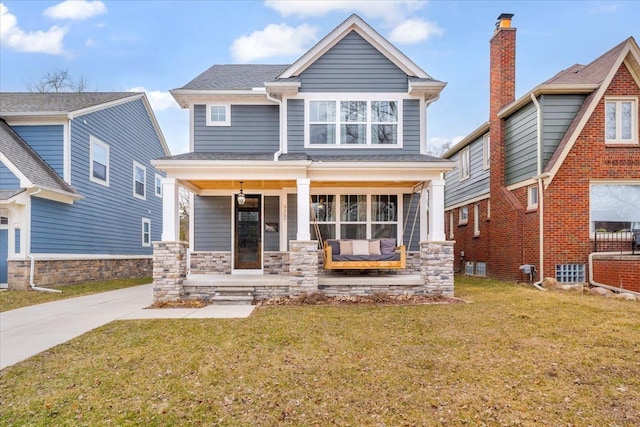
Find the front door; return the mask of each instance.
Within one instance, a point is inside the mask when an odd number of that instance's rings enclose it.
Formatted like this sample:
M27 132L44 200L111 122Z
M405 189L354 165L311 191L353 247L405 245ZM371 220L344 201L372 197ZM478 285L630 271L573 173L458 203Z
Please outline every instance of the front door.
M262 246L261 238L262 234L261 199L261 195L246 195L245 203L242 206L235 202L235 242L234 269L251 270L262 269Z

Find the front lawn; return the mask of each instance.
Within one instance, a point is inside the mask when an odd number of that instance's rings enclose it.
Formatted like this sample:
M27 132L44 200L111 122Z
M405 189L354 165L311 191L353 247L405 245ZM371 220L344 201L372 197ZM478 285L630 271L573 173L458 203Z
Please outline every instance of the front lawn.
M47 288L62 290L62 293L55 293L43 291L24 291L6 290L0 292L0 312L7 311L23 307L69 298L124 288L149 283L153 280L149 277L138 279L118 279L81 284L57 286L50 286Z
M438 426L442 425L495 426L640 426L640 303L582 295L539 291L520 285L459 277L456 282L456 295L472 303L464 304L408 306L293 306L259 307L250 318L234 320L165 320L117 321L0 372L0 425L133 425L156 426L193 425L220 426Z

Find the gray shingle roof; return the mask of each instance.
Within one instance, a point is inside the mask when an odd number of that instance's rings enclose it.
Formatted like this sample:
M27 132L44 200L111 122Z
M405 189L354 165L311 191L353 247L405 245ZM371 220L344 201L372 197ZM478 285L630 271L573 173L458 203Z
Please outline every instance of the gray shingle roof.
M0 118L0 150L31 182L37 186L53 190L76 194L78 193L68 184L4 121ZM6 189L6 191L13 191L14 195L20 192L19 189Z
M290 161L309 160L315 162L343 162L347 163L370 162L379 162L383 163L394 162L448 162L448 160L426 155L392 154L356 154L334 155L309 155L302 153L287 153L280 156L278 161ZM258 160L273 161L274 153L248 153L226 152L192 152L162 158L158 160L211 160L234 161L253 161Z
M230 64L228 65L214 65L196 77L180 89L193 90L250 90L255 87L264 87L264 82L271 81L275 81L280 74L290 66L288 65L248 64Z
M0 92L0 115L12 113L67 113L113 101L130 97L141 94L134 92L70 92L48 93L20 92Z

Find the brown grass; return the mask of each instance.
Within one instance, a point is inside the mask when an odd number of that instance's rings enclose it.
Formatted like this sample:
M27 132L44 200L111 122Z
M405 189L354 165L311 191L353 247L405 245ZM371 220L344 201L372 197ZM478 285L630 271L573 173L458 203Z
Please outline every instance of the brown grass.
M191 425L222 426L447 426L636 426L640 424L640 304L591 296L536 291L527 287L488 280L458 278L455 293L472 304L409 305L292 306L259 308L248 320L160 320L115 322L0 372L0 425L133 425L156 426Z

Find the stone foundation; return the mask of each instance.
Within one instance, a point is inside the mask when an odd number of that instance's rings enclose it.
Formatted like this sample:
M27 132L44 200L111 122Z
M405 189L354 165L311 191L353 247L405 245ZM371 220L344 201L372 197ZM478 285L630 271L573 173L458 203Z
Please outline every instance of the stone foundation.
M153 268L154 302L159 302L174 301L182 299L184 295L184 290L183 286L187 273L187 242L154 242Z
M288 275L289 271L289 252L264 252L263 259L263 268L264 274L284 275Z
M190 252L190 272L193 274L231 274L232 266L231 252Z
M422 271L421 272L425 285L425 293L431 295L454 296L454 241L444 241L442 242L420 242Z
M291 296L299 295L303 293L310 293L318 291L318 241L290 241L289 268L289 272L290 284L289 288Z
M38 286L67 285L114 279L151 277L152 273L152 257L137 257L133 256L129 258L85 259L56 259L46 258L40 259L36 258L35 262L33 282ZM30 288L30 270L31 260L12 261L8 261L8 289L25 290Z

